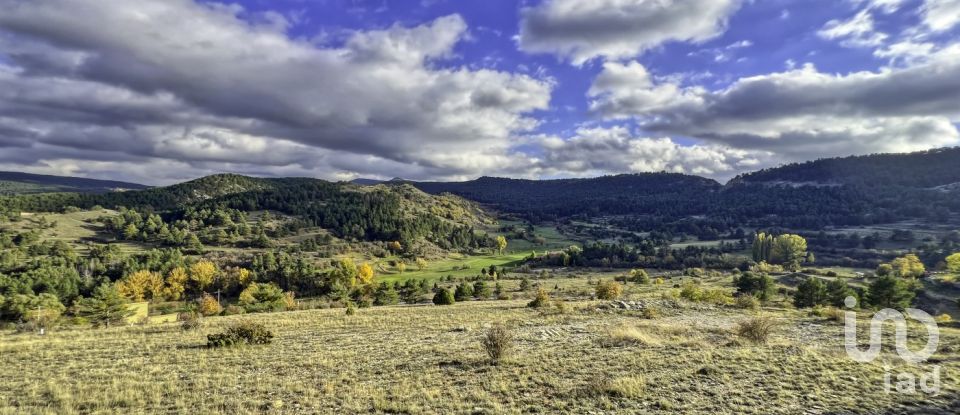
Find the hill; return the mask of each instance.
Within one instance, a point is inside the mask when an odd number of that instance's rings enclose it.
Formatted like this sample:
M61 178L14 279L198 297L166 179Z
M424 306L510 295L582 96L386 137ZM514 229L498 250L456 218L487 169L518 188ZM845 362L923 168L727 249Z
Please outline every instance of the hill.
M492 221L479 206L454 195L429 195L407 184L397 183L369 186L330 182L311 178L257 178L231 174L219 174L174 185L143 190L100 194L68 193L25 195L0 199L0 211L59 212L72 207L88 209L98 206L110 208L130 208L144 212L160 212L167 221L211 216L210 212L229 210L241 212L274 211L297 218L300 222L286 225L295 228L320 227L341 238L363 241L400 241L406 244L416 244L426 241L447 249L471 248L489 244L486 236L475 232L475 228Z
M17 172L0 172L0 195L7 195L62 192L102 193L114 191L139 190L148 188L148 186L127 182L60 176L34 174Z
M953 147L920 152L897 154L879 154L822 159L800 163L795 163L741 175L730 181L732 185L749 183L763 184L809 185L826 186L849 185L861 187L903 187L918 188L953 187L960 182L960 147Z
M530 180L486 177L464 182L409 182L414 186L431 194L451 193L538 221L580 215L590 216L632 214L644 214L658 217L673 218L697 214L703 211L698 200L722 189L721 185L715 181L701 177L672 173L641 173L578 179Z

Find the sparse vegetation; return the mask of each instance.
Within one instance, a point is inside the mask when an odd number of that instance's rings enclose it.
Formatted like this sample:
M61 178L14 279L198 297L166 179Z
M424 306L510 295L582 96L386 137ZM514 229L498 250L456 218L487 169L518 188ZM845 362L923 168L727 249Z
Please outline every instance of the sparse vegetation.
M773 317L767 316L756 316L742 321L737 324L735 331L738 336L755 343L762 344L767 343L772 333L779 324Z
M493 364L498 364L512 353L514 346L514 337L512 331L504 325L500 324L496 324L487 329L481 340L481 343L487 355Z

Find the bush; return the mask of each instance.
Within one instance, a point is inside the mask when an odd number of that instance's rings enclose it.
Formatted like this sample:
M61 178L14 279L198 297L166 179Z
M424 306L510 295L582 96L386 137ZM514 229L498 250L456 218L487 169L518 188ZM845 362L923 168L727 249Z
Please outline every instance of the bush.
M433 303L436 305L453 305L456 301L453 294L448 289L444 288L438 289L433 298Z
M514 341L512 332L505 326L498 324L489 328L481 340L482 346L493 364L497 364L503 359L509 356L512 351Z
M737 288L737 292L741 294L747 294L755 296L761 301L768 301L774 290L774 282L772 278L762 273L746 272L734 278L734 284Z
M620 298L622 295L623 289L622 285L614 281L600 281L596 287L596 298L603 300L614 300Z
M356 314L357 307L356 307L355 303L351 302L347 302L345 313L347 316L351 316Z
M259 323L246 321L237 323L229 327L222 333L208 335L207 347L225 347L248 344L252 345L257 344L267 344L273 341L274 334L263 325Z
M190 331L199 329L202 325L202 322L200 314L193 312L188 312L184 313L181 313L177 316L181 323L181 329L185 331Z
M252 283L239 294L239 303L247 312L260 312L281 311L288 308L289 303L295 304L292 297L288 300L285 296L285 293L277 286L271 283Z
M778 324L773 318L764 316L758 316L739 322L736 328L736 334L741 337L758 344L763 344L767 342L771 334Z
M234 315L245 314L246 310L243 308L239 306L231 304L224 308L223 315Z
M901 310L909 307L915 295L915 293L910 284L902 279L891 275L887 275L879 278L870 285L868 291L867 296L871 305L882 308L891 308Z
M741 295L736 298L735 306L740 309L759 310L761 306L760 301L755 297L751 295Z
M844 311L835 307L830 306L826 307L816 306L811 311L812 314L816 316L840 323L843 323L845 320L845 315Z
M799 308L811 307L828 303L828 296L827 285L818 278L812 277L805 280L798 285L796 293L794 297L794 305Z
M538 308L545 307L550 305L550 298L546 290L542 287L538 289L536 294L533 300L528 303L527 306L533 308Z
M454 297L456 301L465 301L472 298L474 294L473 285L465 282L458 285L455 290Z

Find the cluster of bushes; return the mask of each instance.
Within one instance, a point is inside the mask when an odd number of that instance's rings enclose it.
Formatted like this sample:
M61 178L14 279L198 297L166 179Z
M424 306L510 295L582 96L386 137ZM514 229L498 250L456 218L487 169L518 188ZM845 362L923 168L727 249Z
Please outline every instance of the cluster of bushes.
M245 321L229 326L223 333L211 334L207 336L207 346L212 348L219 347L224 347L240 345L248 345L267 344L273 342L274 334L263 325L259 323Z

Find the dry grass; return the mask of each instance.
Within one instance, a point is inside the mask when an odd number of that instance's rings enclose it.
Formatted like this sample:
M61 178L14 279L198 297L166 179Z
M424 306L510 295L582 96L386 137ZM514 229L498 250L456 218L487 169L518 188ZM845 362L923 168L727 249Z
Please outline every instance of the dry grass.
M889 394L883 392L884 365L917 375L928 372L930 365L908 366L889 350L874 364L852 362L843 352L842 328L797 311L771 311L783 323L775 340L763 347L738 344L730 331L744 316L744 311L732 308L684 309L655 320L596 310L596 301L573 302L574 313L548 315L526 307L526 300L457 303L452 306L374 307L347 317L342 309L317 310L207 318L199 330L181 331L178 324L51 332L46 336L0 333L0 414L153 413L407 413L411 414L492 413L591 413L794 414L812 410L823 413L934 413L960 393L960 339L955 328L941 327L941 352L935 356L941 367L943 390L938 396ZM276 334L272 344L222 349L205 349L206 335L219 332L240 319L263 323ZM492 366L478 339L488 325L510 325L514 348L508 364ZM603 339L622 339L658 346L608 347Z
M769 316L756 316L742 321L737 324L736 331L737 335L752 342L762 344L767 343L771 335L779 324L775 319Z
M635 326L622 325L610 329L605 340L605 344L612 346L631 346L635 345L650 346L660 346L660 340L652 334L645 333Z

